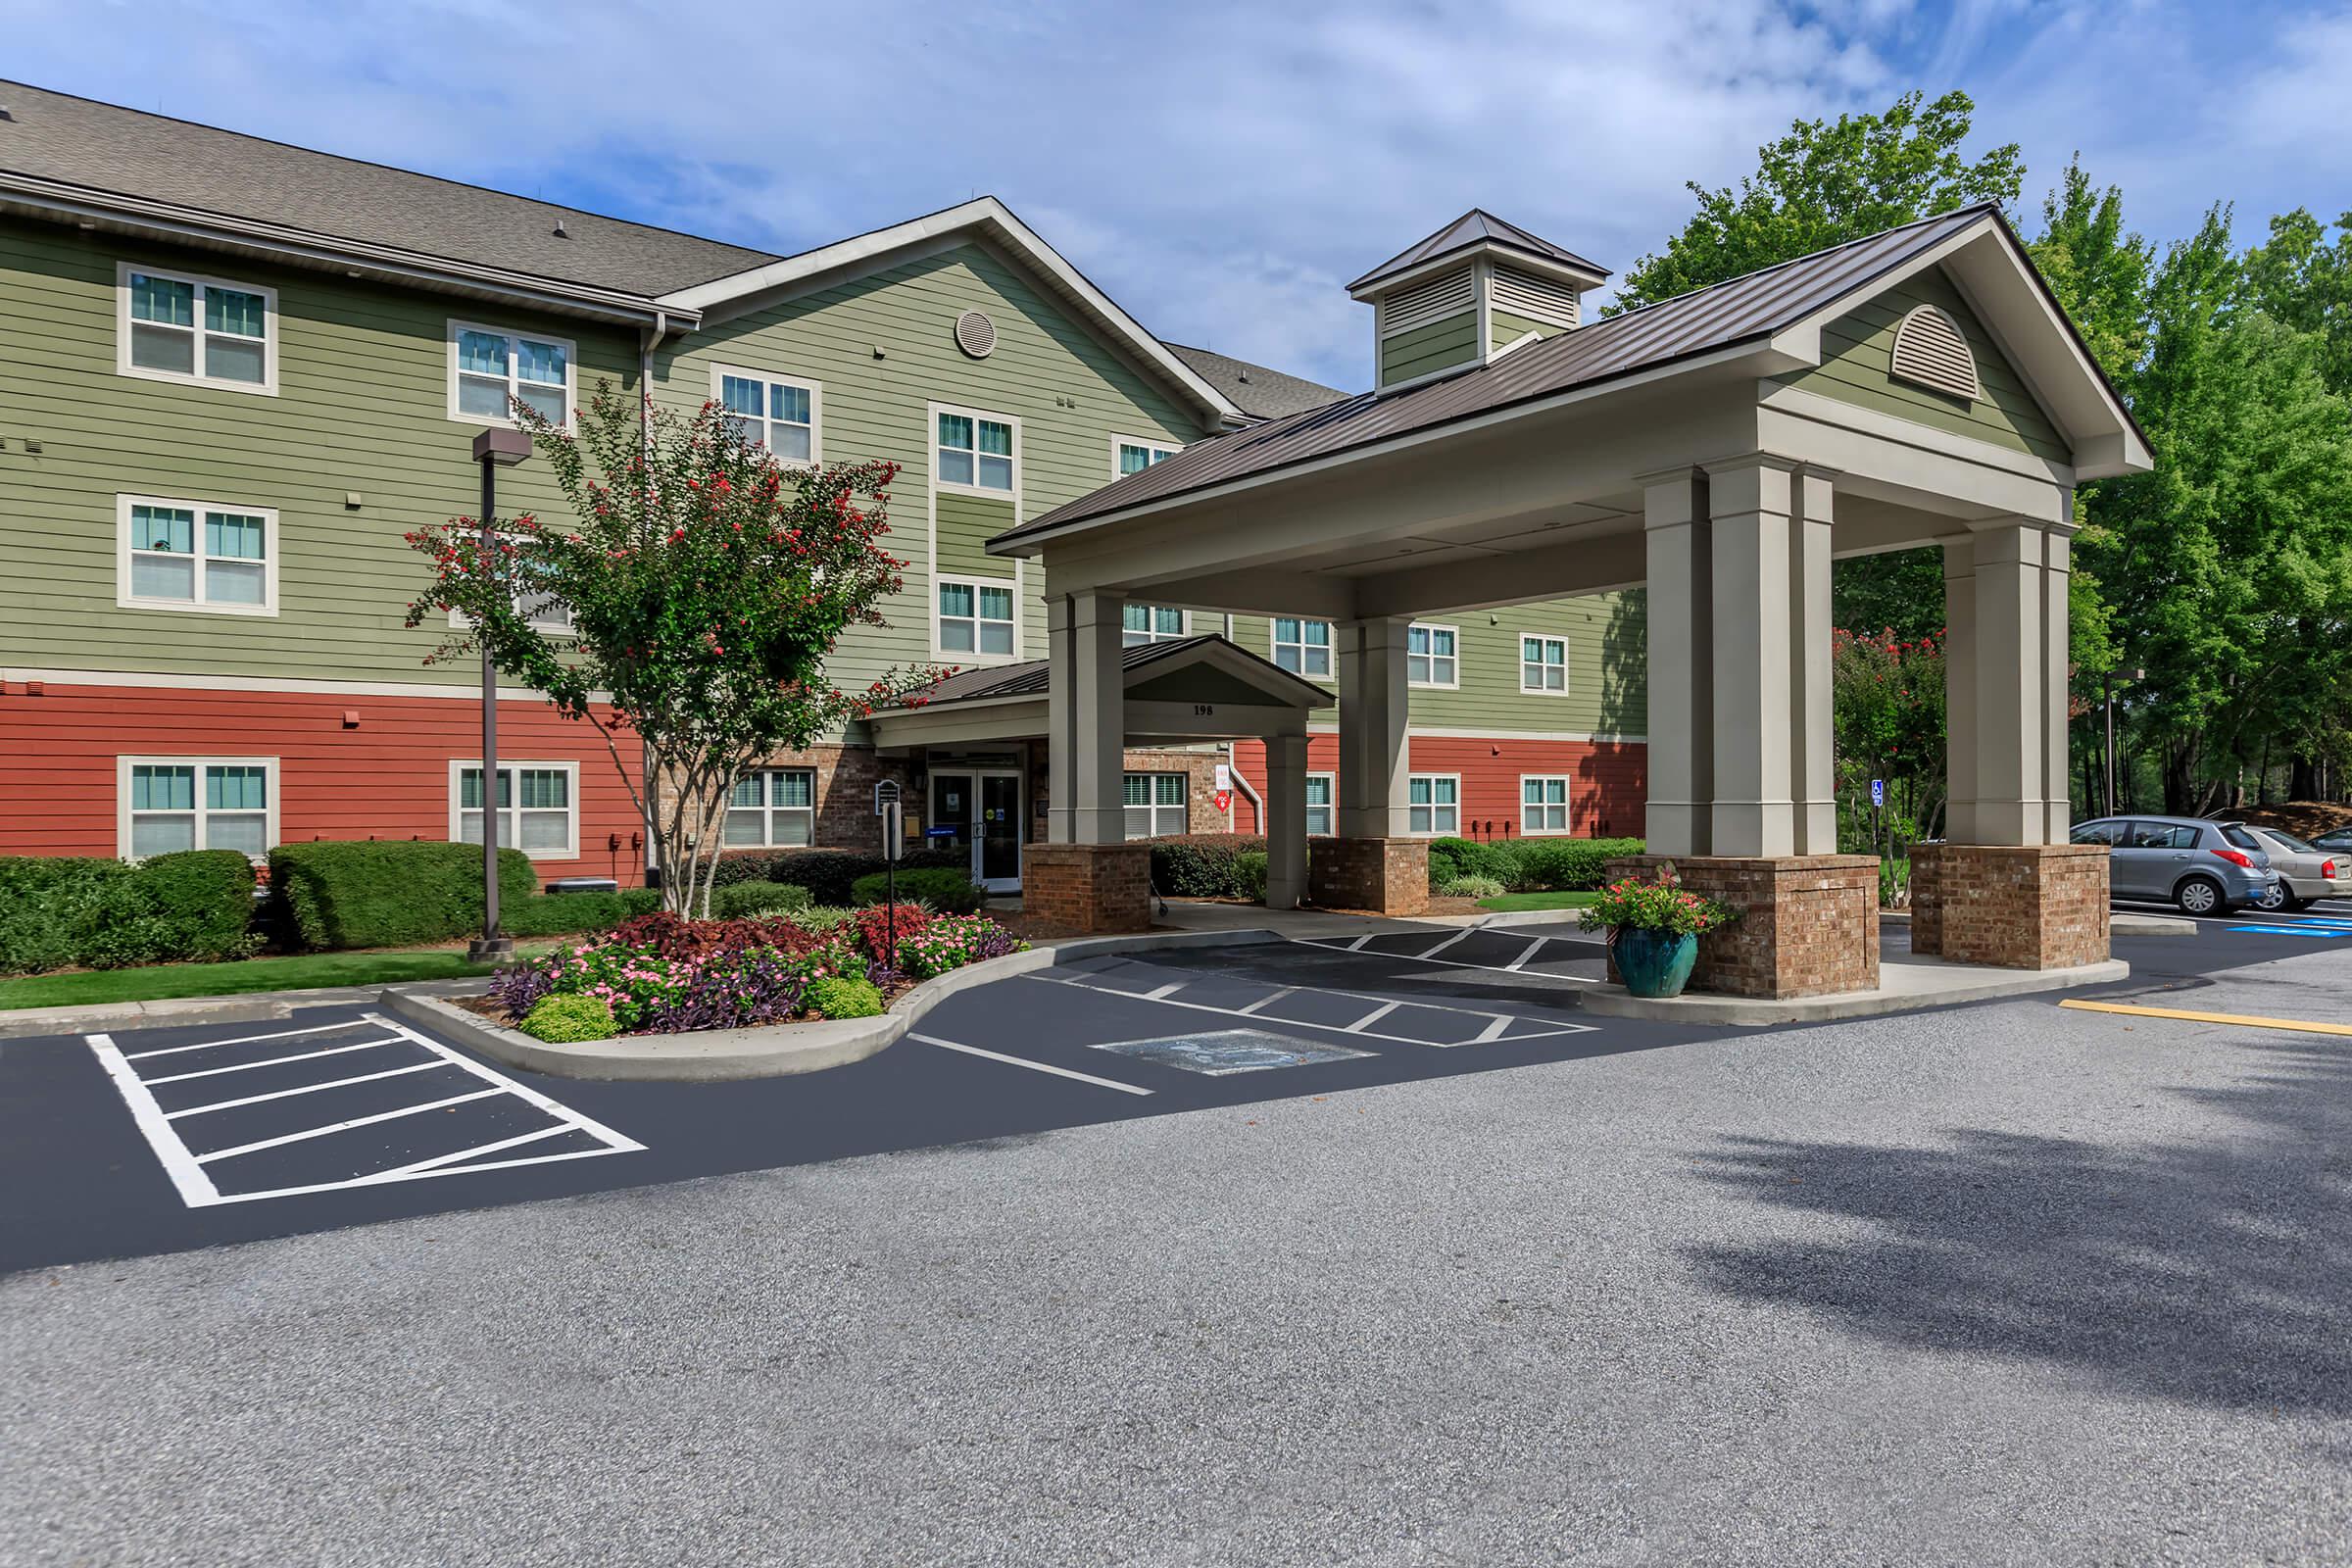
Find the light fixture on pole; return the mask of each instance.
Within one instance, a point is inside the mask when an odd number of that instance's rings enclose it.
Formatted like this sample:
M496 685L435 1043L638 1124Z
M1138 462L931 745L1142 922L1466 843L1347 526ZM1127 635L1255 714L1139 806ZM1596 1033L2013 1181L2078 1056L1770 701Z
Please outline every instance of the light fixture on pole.
M501 807L497 751L496 669L486 645L482 653L481 750L480 789L485 905L482 935L468 944L468 962L497 964L513 958L514 943L499 932L498 824ZM471 448L480 469L479 549L483 561L495 561L498 541L495 523L497 468L522 464L531 454L530 436L517 428L491 428L480 431Z

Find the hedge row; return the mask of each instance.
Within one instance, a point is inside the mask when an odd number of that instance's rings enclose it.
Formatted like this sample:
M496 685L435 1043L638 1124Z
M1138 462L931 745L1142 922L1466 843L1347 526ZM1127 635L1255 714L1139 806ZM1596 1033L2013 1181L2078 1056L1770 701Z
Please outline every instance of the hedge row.
M939 913L961 914L977 912L985 903L987 894L960 868L907 868L902 864L894 879L898 903L918 902ZM891 892L890 878L883 873L869 873L857 879L852 890L852 906L860 907L885 903Z
M1262 899L1262 872L1253 882L1241 865L1242 857L1254 854L1262 858L1267 847L1263 836L1214 833L1171 836L1150 839L1152 883L1163 897Z
M288 951L390 947L449 941L479 933L482 921L482 850L475 845L408 841L284 844L269 852L272 923ZM534 919L539 881L528 858L518 849L498 852L502 925L515 934L550 934L526 929L520 922ZM569 897L548 903L571 904Z
M732 884L757 881L797 885L808 889L818 906L850 906L854 902L854 886L859 877L885 870L885 862L878 854L849 851L813 850L759 851L722 854L712 873L714 885L721 890ZM969 872L969 852L910 849L898 864L902 872L920 869L949 869Z
M82 858L0 858L0 973L34 972L72 966L105 968L151 962L225 959L247 956L257 944L250 930L255 912L253 866L243 855L226 850L186 852L156 857L134 865L120 860Z
M1601 886L1607 860L1642 854L1644 841L1635 838L1598 839L1540 838L1479 842L1456 838L1441 838L1430 843L1429 869L1432 888L1468 876L1492 878L1512 892L1587 890Z

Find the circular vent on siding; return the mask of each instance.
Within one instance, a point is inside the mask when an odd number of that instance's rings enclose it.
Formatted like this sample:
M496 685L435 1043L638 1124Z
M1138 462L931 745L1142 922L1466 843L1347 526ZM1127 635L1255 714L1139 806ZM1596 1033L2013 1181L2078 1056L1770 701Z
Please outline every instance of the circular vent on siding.
M996 343L996 330L992 321L982 311L965 311L956 318L954 330L956 344L965 355L974 359L984 359L990 355Z

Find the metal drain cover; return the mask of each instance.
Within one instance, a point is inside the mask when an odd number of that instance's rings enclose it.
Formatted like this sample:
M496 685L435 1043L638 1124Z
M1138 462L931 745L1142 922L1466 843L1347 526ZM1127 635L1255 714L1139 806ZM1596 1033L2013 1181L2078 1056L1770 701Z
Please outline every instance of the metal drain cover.
M1247 1029L1219 1031L1096 1045L1098 1049L1180 1069L1213 1075L1285 1068L1363 1056L1371 1053L1334 1045L1303 1042L1268 1033Z

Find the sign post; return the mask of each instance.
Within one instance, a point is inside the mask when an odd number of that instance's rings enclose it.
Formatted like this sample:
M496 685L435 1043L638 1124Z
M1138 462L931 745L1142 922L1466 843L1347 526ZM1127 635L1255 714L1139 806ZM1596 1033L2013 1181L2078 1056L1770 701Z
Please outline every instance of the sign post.
M904 853L904 826L900 785L896 780L882 779L875 784L875 808L882 827L882 854L886 863L886 966L895 970L895 869Z

